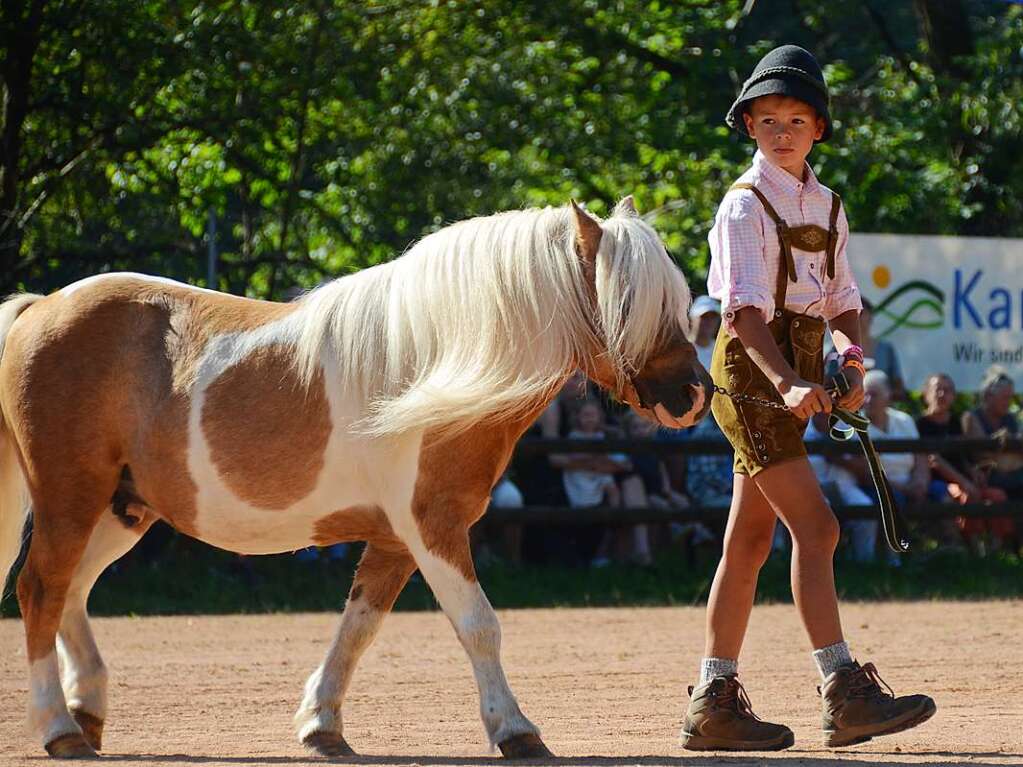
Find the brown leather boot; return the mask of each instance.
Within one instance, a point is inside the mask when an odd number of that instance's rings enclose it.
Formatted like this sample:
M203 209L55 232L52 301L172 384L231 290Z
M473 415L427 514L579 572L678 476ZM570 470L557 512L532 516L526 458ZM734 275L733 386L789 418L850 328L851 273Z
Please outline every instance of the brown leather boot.
M752 711L749 699L735 675L717 676L696 689L689 687L689 693L691 698L680 738L682 747L689 750L771 751L786 749L794 744L794 735L787 726L762 721Z
M930 718L937 711L934 701L926 695L913 695L896 697L890 687L880 679L872 662L862 666L854 662L840 668L828 676L819 691L823 704L823 727L826 747L839 747L865 742L876 736L899 732L918 725Z

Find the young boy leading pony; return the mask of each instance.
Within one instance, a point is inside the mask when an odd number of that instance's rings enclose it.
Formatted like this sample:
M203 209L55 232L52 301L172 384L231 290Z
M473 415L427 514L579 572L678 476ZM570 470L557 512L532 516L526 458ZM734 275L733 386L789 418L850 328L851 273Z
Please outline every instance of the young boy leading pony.
M839 196L822 185L805 162L815 142L828 140L832 133L827 87L820 67L810 52L790 44L771 51L758 63L725 120L754 139L758 148L752 165L729 190L721 204L709 237L712 258L708 282L710 295L721 301L723 318L712 361L712 377L734 397L716 396L712 406L715 418L735 450L733 494L722 555L709 596L705 653L681 735L683 747L694 750L781 750L794 744L793 733L785 726L756 718L737 675L737 662L753 603L758 573L770 553L776 518L782 519L793 537L791 583L794 600L814 649L813 656L822 679L823 725L826 746L845 746L914 726L934 715L935 703L924 695L898 697L884 692L873 664L855 663L842 633L833 574L833 557L840 531L808 461L802 435L813 414L831 411L832 401L823 384L823 335L829 327L851 388L836 404L853 411L863 403L863 370L858 318L861 301L846 258L848 226Z

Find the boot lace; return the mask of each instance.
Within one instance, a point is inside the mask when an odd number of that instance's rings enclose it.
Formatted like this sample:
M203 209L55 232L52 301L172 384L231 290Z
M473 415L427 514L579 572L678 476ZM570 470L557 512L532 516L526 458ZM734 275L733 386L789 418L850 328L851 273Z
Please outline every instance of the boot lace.
M717 697L720 705L733 711L741 717L761 721L759 717L753 712L750 700L743 686L736 677L730 677L724 689Z
M879 675L873 663L866 663L853 671L849 678L849 697L873 698L884 697L894 699L895 695L892 689ZM887 691L882 689L882 684Z

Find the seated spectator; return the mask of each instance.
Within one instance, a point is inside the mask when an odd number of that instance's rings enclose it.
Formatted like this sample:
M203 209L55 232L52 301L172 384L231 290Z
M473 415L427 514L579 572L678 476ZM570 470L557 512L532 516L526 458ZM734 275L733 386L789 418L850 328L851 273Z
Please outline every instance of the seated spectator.
M728 507L731 502L733 486L733 458L727 454L700 455L692 454L687 457L686 474L688 496L701 507ZM716 423L713 414L709 413L692 429L687 432L693 439L726 441L725 436Z
M632 468L631 472L626 472L620 480L624 507L688 508L689 502L686 496L673 490L670 485L666 469L660 456L646 451L629 455ZM646 566L652 564L650 524L638 524L623 531L628 537L624 543L625 555L630 561ZM626 437L642 441L654 441L659 426L631 410L625 417Z
M888 386L891 393L889 399L900 402L906 400L906 392L901 367L895 347L889 342L883 339L877 339L872 334L873 304L864 298L860 315L862 346L864 354L864 365L867 370L877 370L885 373L888 379Z
M522 560L522 549L523 527L520 523L507 522L497 525L485 524L486 517L481 521L488 528L499 527L494 533L500 537L503 556L508 565L519 566ZM491 493L490 504L493 508L505 509L521 509L524 504L523 494L506 473L501 476ZM484 553L479 556L485 562L488 554L492 558L485 541L479 546ZM473 531L484 526L478 523L473 527Z
M842 464L847 457L837 455L833 457L810 453L809 461L829 501L846 506L873 506L876 502L858 485L856 475ZM842 519L840 524L849 536L851 560L858 562L872 562L875 558L879 520L873 515L868 518ZM807 442L828 439L828 414L818 413L811 420L804 435Z
M1020 434L1019 422L1009 410L1014 397L1014 385L1012 379L999 368L989 370L982 384L980 395L980 406L963 414L962 427L964 434L969 437L987 437L1016 436ZM1018 451L1000 450L993 452L980 454L978 463L987 471L986 480L987 488L1001 490L1007 500L1023 500L1023 452ZM995 546L1015 549L1019 547L1018 531L1012 519L1005 519L998 527L989 529Z
M710 369L714 345L721 321L720 302L705 294L696 298L691 307L689 313L692 329L692 336L691 341L695 348L699 360L706 370Z
M690 504L688 496L671 488L666 467L662 458L653 453L644 452L630 455L633 471L626 479L635 479L641 482L649 506L661 508L688 508ZM625 418L626 434L629 438L639 440L652 440L656 438L659 426L634 412L630 412ZM623 493L625 481L623 481Z
M516 451L512 459L511 470L526 505L557 507L568 505L562 483L561 469L554 465L553 456L543 452ZM557 525L528 524L522 531L522 556L524 560L537 564L550 564L564 561L564 552L569 548L569 531ZM560 426L564 407L559 399L554 399L523 435L524 439L555 439L561 437Z
M563 385L556 397L561 407L561 417L559 425L560 436L566 436L574 428L577 411L585 404L591 401L597 402L603 412L604 424L603 428L608 437L621 438L624 434L624 429L620 427L623 414L629 411L628 405L613 399L593 381L588 378L582 370L576 369Z
M1017 417L1009 412L1014 396L1014 383L1008 375L996 368L989 371L982 383L980 406L964 414L962 420L963 431L967 436L980 437L1018 436L1021 432ZM990 486L1003 489L1010 499L1023 499L1023 454L1019 451L997 451L983 456L984 462L992 466L987 480Z
M891 389L888 375L877 369L868 371L864 381L865 398L864 409L870 422L868 432L872 440L899 439L919 439L916 424L908 414L888 407L891 400ZM916 503L922 502L926 497L929 485L929 468L924 456L919 454L882 452L880 458L897 504L903 505L908 501ZM864 460L859 475L861 485L870 486L870 480Z
M581 453L550 456L552 464L562 469L563 486L570 506L574 508L584 508L602 505L621 506L622 502L620 491L614 479L615 475L631 469L631 464L627 456L620 454ZM576 552L582 559L594 566L604 566L609 563L608 551L610 543L601 525L584 525L576 529ZM578 409L575 419L575 428L567 435L569 439L588 440L605 440L604 422L605 416L599 402L591 400L586 402Z
M971 464L970 457L961 451L942 451L928 456L931 472L929 497L933 500L941 501L949 498L960 504L988 502L999 503L1007 499L1005 490L989 486L983 472ZM918 430L922 438L962 437L963 433L961 421L951 415L956 393L955 385L946 374L933 374L926 379L922 393L926 411L917 421ZM989 535L999 542L1013 534L1014 526L1011 518L982 518L961 516L956 518L956 525L968 544L976 545L978 537Z

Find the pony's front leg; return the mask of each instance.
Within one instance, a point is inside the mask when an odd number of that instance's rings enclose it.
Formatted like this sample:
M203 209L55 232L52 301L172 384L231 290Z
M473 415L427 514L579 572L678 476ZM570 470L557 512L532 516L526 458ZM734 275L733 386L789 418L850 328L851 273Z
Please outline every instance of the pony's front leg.
M506 758L552 757L541 739L538 728L523 715L509 687L500 660L501 630L495 613L476 578L466 529L448 531L445 546L416 552L416 562L457 634L470 659L479 690L481 716L492 746L497 745Z
M356 574L335 640L322 664L307 680L303 700L295 716L300 742L326 756L349 756L355 753L343 738L342 703L359 658L375 637L384 617L388 612L416 566L409 552L398 544L382 546L370 543L366 548Z

